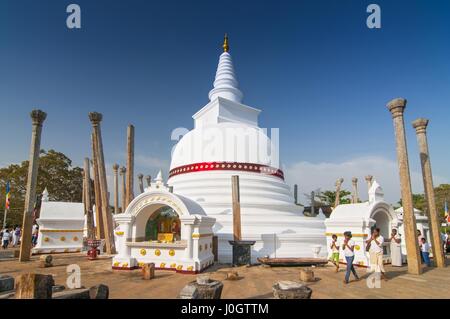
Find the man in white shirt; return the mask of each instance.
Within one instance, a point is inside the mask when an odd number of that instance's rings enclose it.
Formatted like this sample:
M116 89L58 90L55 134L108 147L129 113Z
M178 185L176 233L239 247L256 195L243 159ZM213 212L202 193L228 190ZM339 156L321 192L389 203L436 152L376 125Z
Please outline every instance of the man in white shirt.
M382 278L386 280L385 271L383 263L383 248L384 240L383 236L381 236L379 227L373 231L371 238L365 242L369 247L370 262L371 270L377 272L381 272Z
M346 261L347 265L345 278L344 283L344 284L348 284L349 283L350 273L354 273L353 274L358 282L359 279L359 276L358 276L354 267L353 262L355 257L354 250L355 246L355 242L351 239L353 237L352 236L351 232L345 232L344 235L345 238L342 247Z

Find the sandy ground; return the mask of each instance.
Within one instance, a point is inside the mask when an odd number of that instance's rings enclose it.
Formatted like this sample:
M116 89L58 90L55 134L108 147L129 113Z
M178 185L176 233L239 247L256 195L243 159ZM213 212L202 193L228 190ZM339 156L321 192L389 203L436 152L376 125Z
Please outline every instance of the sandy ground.
M9 257L10 252L0 251L0 274L15 276L27 272L33 272L53 275L56 283L65 285L67 278L67 265L76 264L81 267L81 282L83 286L89 287L100 283L108 285L110 289L110 298L176 298L180 290L189 282L195 280L196 276L192 275L179 274L172 271L156 271L156 278L148 281L142 279L140 270L125 271L111 270L111 256L101 256L97 261L89 261L84 254L62 254L54 255L54 266L50 268L38 268L38 257L34 256L30 262L21 263L15 258ZM416 276L407 274L406 267L398 268L386 266L389 280L380 282L381 288L370 288L366 281L369 276L365 268L356 269L363 279L344 286L343 280L345 272L343 268L337 274L332 265L324 267L310 268L314 271L317 281L308 284L313 291L312 299L335 298L355 299L364 298L450 298L450 267L442 269L433 268L425 269L424 275ZM280 267L272 268L259 265L248 267L233 268L240 274L240 279L236 281L225 280L227 272L231 269L228 265L215 265L206 271L211 274L211 278L223 281L224 285L222 298L236 298L257 299L272 298L272 285L279 280L299 280L300 267Z

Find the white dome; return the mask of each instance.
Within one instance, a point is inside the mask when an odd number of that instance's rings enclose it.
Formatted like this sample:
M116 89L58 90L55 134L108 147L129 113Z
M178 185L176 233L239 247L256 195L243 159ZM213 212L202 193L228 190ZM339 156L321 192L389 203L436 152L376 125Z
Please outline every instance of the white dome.
M185 135L182 138L173 148L170 170L175 168L196 163L225 162L249 163L270 166L274 168L279 168L278 146L273 144L265 133L263 129L239 123L225 122L196 128ZM273 148L274 153L270 152Z

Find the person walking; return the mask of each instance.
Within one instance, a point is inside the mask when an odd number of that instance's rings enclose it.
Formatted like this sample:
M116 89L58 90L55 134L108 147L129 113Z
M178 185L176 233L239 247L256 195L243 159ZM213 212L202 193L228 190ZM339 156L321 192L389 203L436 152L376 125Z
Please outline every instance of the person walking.
M422 238L421 240L420 251L421 249L421 254L425 264L429 267L431 267L430 252L430 245L427 243L425 238Z
M381 236L379 227L373 231L371 238L365 242L368 247L370 258L370 271L380 272L383 279L386 280L385 271L383 261L383 248L384 240L383 236Z
M13 247L17 246L18 245L21 233L20 231L20 227L16 226L13 233Z
M340 263L339 256L339 246L337 242L337 238L338 238L336 234L333 234L332 237L332 241L330 247L332 253L331 256L330 261L335 265L336 269L336 270L334 271L339 272L339 261Z
M354 250L355 246L355 242L352 240L352 236L351 232L345 232L344 235L344 241L342 247L346 261L347 264L345 277L344 282L344 284L349 284L350 274L352 272L357 281L360 279L354 267L353 262L355 257Z
M9 244L10 238L10 234L8 229L6 229L3 231L2 238L2 245L3 249L7 249Z
M397 229L393 228L391 234L390 241L391 263L393 267L401 267L402 265L401 243L401 237L398 233Z
M417 235L418 243L419 247L420 247L422 243L422 239L425 238L422 234L420 230L417 230ZM422 254L420 254L421 258L421 261L424 262L424 260Z

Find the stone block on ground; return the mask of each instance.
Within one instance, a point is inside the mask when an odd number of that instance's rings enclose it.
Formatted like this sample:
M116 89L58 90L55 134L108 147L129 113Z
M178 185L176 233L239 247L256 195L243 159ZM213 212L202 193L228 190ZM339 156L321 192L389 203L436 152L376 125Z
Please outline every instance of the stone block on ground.
M231 280L232 281L237 280L239 279L239 275L238 272L234 271L231 271L227 273L227 277L226 278L227 280Z
M108 299L109 297L109 287L103 284L99 284L99 285L94 286L89 289L90 299Z
M53 257L50 255L41 255L39 259L39 267L42 268L52 267L53 265Z
M301 269L300 272L300 280L304 282L313 282L315 281L314 272L312 270L308 269Z
M10 276L6 275L0 275L0 292L2 292L14 290L14 278Z
M52 288L54 285L54 280L52 275L47 275L31 273L26 273L20 275L16 277L16 299L52 299Z
M285 281L281 281L276 283L273 287L273 292L275 299L311 299L312 291L309 287L297 282Z
M142 267L142 271L143 279L148 280L153 279L155 276L155 264L153 263L145 263Z
M58 292L53 295L53 299L90 299L90 294L89 289L82 288L80 289L71 289Z

